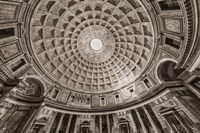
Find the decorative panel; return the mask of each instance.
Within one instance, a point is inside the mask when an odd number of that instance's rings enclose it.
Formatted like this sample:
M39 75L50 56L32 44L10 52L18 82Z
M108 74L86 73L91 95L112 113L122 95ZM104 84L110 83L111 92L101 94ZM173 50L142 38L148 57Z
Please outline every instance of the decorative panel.
M92 106L100 106L99 96L97 95L92 95Z
M3 62L5 62L21 54L22 54L22 52L21 48L19 44L19 41L13 41L15 42L8 43L4 45L0 46L0 56Z
M58 101L66 103L67 100L69 96L69 92L63 91L62 91L59 96Z
M107 98L107 103L108 107L110 105L115 105L115 100L113 94L109 94L105 97L107 97L106 100Z
M170 34L175 34L180 36L180 34L183 34L183 29L182 31L183 27L183 22L182 18L173 18L163 17L163 27L164 31Z
M20 10L19 11L20 4L14 3L15 2L11 3L11 2L0 1L0 6L1 4L0 9L0 22L15 21L16 21Z
M180 22L179 20L168 19L165 19L166 30L169 31L180 33L180 27L181 29Z
M137 88L135 90L138 95L143 94L145 91L146 93L146 90L144 86L144 85L141 84L135 87Z

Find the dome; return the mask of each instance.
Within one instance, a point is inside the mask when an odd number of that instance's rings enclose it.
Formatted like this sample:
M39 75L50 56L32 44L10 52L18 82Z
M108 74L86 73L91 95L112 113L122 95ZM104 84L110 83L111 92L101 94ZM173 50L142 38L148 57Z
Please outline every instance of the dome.
M87 1L76 1L72 0L55 2L57 1L44 0L39 2L32 16L30 27L30 35L32 56L44 75L63 88L80 92L91 93L97 93L108 92L120 89L127 85L134 84L134 81L142 75L147 68L154 54L156 44L154 41L154 29L152 25L152 20L143 4L139 1L135 0L126 0L122 1L118 0L97 1L93 0ZM93 41L97 39L101 46L97 46L96 50L92 46Z
M0 133L200 133L200 128L200 22L200 0L0 0L0 122Z

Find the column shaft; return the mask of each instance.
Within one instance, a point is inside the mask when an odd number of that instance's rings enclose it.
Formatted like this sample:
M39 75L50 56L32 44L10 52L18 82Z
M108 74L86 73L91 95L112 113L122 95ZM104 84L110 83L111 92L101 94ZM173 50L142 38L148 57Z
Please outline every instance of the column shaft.
M60 128L63 120L64 114L62 113L60 118L59 121L57 128L56 127L56 132L54 133L59 133Z
M99 129L100 133L102 133L102 116L100 114L99 119L99 124L100 122Z
M108 133L110 133L110 124L109 115L106 115L107 121Z
M31 114L29 119L24 126L20 132L31 132L32 129L34 125L35 120L37 117L40 111L41 111L41 107L39 108L34 111L33 110L32 116Z
M91 116L92 120L91 121L90 129L93 131L90 133L95 133L96 129L95 116Z
M150 123L152 126L155 132L155 133L159 133L159 131L153 120L150 115L146 108L143 106L144 111L147 116L147 117L150 122Z
M187 125L187 124L181 116L180 118L180 114L179 116L178 112L175 112L173 113L174 115L178 120L184 128L188 133L192 133L193 132Z
M200 100L200 90L198 89L197 89L189 84L184 82L184 86L192 92L194 93L192 94L195 94Z
M73 115L70 114L69 120L66 126L67 126L65 133L68 133L70 128L72 117Z
M165 118L159 115L157 111L153 106L152 108L151 108L153 112L157 118L163 128L166 133L170 132L169 126L168 125L170 124L165 123L168 121L163 119L165 119Z
M116 114L114 115L113 113L114 123L114 129L113 127L114 133L119 133L119 125L118 120Z
M130 113L131 117L130 116L131 120L132 128L133 132L136 132L137 130L135 122L132 115Z
M136 113L142 127L142 129L144 133L148 133L145 126L139 113L137 109L135 109Z
M53 114L51 120L47 129L45 133L49 133L51 129L57 114L57 112L53 112Z

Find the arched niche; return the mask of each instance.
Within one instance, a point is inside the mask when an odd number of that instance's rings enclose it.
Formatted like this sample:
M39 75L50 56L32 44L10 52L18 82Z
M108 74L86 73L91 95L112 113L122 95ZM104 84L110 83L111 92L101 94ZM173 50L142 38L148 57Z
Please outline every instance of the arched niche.
M42 83L37 79L33 78L28 78L25 80L27 84L26 89L26 90L22 92L23 94L35 97L42 97L44 94L44 87Z
M31 75L26 76L28 75L20 77L20 79L21 79L24 84L25 82L25 84L27 87L30 86L31 82L38 84L39 84L41 91L41 92L43 96L47 94L45 93L47 93L49 88L47 87L46 80L43 78L39 76Z
M25 104L38 104L38 105L42 103L44 99L45 91L44 86L41 80L38 79L33 77L27 77L23 79L16 87L11 90L10 95L10 99L12 99L12 102L18 104L16 103L19 103L14 101L19 101L19 100L23 102Z
M170 60L166 60L166 61L161 62L158 67L157 70L157 75L160 81L168 82L171 81L176 81L178 77L185 69L181 68L182 69L177 69L175 68L176 64L174 61Z

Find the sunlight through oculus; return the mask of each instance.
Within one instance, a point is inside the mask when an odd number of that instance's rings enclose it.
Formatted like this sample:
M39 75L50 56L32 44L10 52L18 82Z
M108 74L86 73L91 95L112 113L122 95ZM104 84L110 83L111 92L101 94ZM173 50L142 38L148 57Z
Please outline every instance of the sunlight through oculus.
M99 51L103 48L103 44L101 40L99 39L94 39L90 42L90 46L92 50L98 52Z

